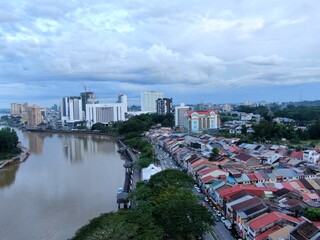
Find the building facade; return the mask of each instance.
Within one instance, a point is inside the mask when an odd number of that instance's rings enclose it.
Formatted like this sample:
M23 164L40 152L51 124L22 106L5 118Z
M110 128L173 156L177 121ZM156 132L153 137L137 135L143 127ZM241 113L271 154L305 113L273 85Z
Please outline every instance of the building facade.
M118 99L117 103L122 103L123 105L123 110L126 114L128 112L128 108L127 97L125 94L120 94L119 96L118 94Z
M156 100L160 98L163 98L163 93L161 92L149 91L147 92L142 92L141 95L141 111L146 112L156 112Z
M76 122L83 121L82 101L81 97L77 96L69 96L71 97L66 97L62 98L61 107L61 115L62 125L64 126L68 124L68 123L72 123Z
M35 105L31 106L28 106L26 111L27 119L27 125L26 123L27 128L31 129L35 128L42 122L42 118L41 109L39 106Z
M80 95L82 102L82 111L85 112L86 110L86 104L90 99L94 99L94 92L81 92Z
M184 116L187 110L191 109L190 108L189 106L185 106L185 104L181 103L180 106L176 106L175 109L175 113L174 111L175 117L175 126L184 126Z
M206 130L214 129L218 129L219 128L218 115L217 111L213 110L200 111L188 110L187 110L184 115L184 126L186 131L189 132L200 132Z
M165 115L169 113L172 113L172 98L160 98L156 100L156 106L157 114L160 115Z
M86 104L86 117L87 127L91 127L92 125L96 123L109 124L113 122L122 121L126 120L125 119L125 113L124 104L122 103L109 103L105 104Z

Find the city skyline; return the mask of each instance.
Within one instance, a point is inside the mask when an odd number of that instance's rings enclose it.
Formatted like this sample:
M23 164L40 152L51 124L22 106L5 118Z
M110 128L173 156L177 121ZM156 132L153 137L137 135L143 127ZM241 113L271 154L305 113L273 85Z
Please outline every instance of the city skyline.
M319 87L320 78L318 21L320 17L317 12L318 1L236 1L221 2L203 1L191 1L187 3L180 1L161 3L157 1L138 1L134 3L113 1L77 1L47 0L44 5L40 0L28 1L24 0L10 1L6 0L0 13L0 108L9 108L11 102L28 102L48 107L58 103L60 98L66 96L78 96L85 86L90 91L95 92L96 98L106 102L113 101L116 95L123 93L127 95L129 105L139 105L141 91L156 91L163 92L165 97L172 97L175 106L182 102L189 104L202 102L223 103L239 103L249 100L254 102L265 101L272 102L283 101L320 100Z

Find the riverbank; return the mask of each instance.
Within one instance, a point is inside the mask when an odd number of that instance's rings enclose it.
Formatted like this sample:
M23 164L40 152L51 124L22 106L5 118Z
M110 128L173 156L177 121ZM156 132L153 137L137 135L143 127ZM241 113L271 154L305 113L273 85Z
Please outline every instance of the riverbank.
M78 130L52 130L34 129L27 129L23 131L26 131L31 132L46 133L50 133L67 134L75 134L92 135L100 135L109 136L115 138L116 140L121 139L121 136L117 135L119 134L109 133L105 133L98 131L84 130L86 131Z
M138 156L131 151L121 140L118 140L119 152L121 154L125 156L125 162L124 166L126 170L125 173L125 180L123 190L124 193L129 193L135 189L137 182L141 180L141 173L140 169L136 166L135 162L139 160ZM117 203L119 204L127 202L127 199L122 199L122 195L119 193L117 196ZM135 203L132 199L130 202L130 207L134 207Z
M30 149L29 149L20 143L19 143L17 147L19 147L21 149L21 153L18 155L10 159L2 160L0 162L0 169L1 169L7 166L14 164L23 162L27 160L30 155Z

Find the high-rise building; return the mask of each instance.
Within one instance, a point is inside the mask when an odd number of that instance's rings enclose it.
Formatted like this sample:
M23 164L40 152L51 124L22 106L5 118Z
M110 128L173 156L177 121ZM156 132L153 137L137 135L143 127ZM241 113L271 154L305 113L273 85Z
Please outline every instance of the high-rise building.
M87 126L90 127L95 123L99 123L108 124L112 122L123 121L125 120L125 114L124 107L123 103L108 103L104 104L86 104L86 116Z
M160 98L163 98L163 93L161 92L149 91L147 92L142 92L141 95L141 111L152 112L156 112L156 100Z
M172 113L172 98L160 98L156 100L156 106L157 114L160 115L165 115L169 113Z
M175 109L175 126L184 126L184 116L186 111L190 109L190 107L189 106L185 106L185 104L183 103L181 103L180 106L176 106Z
M229 104L224 104L222 108L222 110L226 112L230 112L232 109L231 105Z
M36 128L42 121L41 108L39 106L35 105L31 106L28 106L26 110L27 114L27 128Z
M13 116L21 116L21 118L23 114L26 110L27 105L28 107L28 103L21 104L19 103L11 103L11 109L10 114Z
M66 97L62 98L61 109L61 115L62 125L66 125L68 123L73 123L79 121L83 121L82 101L80 96L70 96L70 97Z
M85 112L86 110L86 104L88 103L92 103L92 100L90 99L94 99L94 92L81 92L80 95L82 102L82 111Z
M117 103L122 103L123 105L123 110L126 114L128 112L128 108L127 97L125 94L120 94L119 96L118 94L118 99Z
M213 110L197 111L191 110L187 110L185 113L185 118L184 125L185 129L189 132L200 132L204 130L215 129L219 128L218 115L217 111Z

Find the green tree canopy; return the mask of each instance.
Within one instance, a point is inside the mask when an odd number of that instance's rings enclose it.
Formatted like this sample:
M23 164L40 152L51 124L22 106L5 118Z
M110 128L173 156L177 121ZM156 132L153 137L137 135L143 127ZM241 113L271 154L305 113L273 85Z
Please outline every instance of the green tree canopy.
M304 216L310 220L313 221L320 221L320 209L314 208L306 208L303 213L303 217Z
M0 130L0 159L4 159L12 157L21 152L20 150L17 146L19 140L17 135L14 129L8 128L4 128Z
M176 169L168 169L163 171L162 171L154 175L150 178L149 183L152 188L165 188L170 186L174 186L180 188L187 188L191 189L195 181L191 176Z

